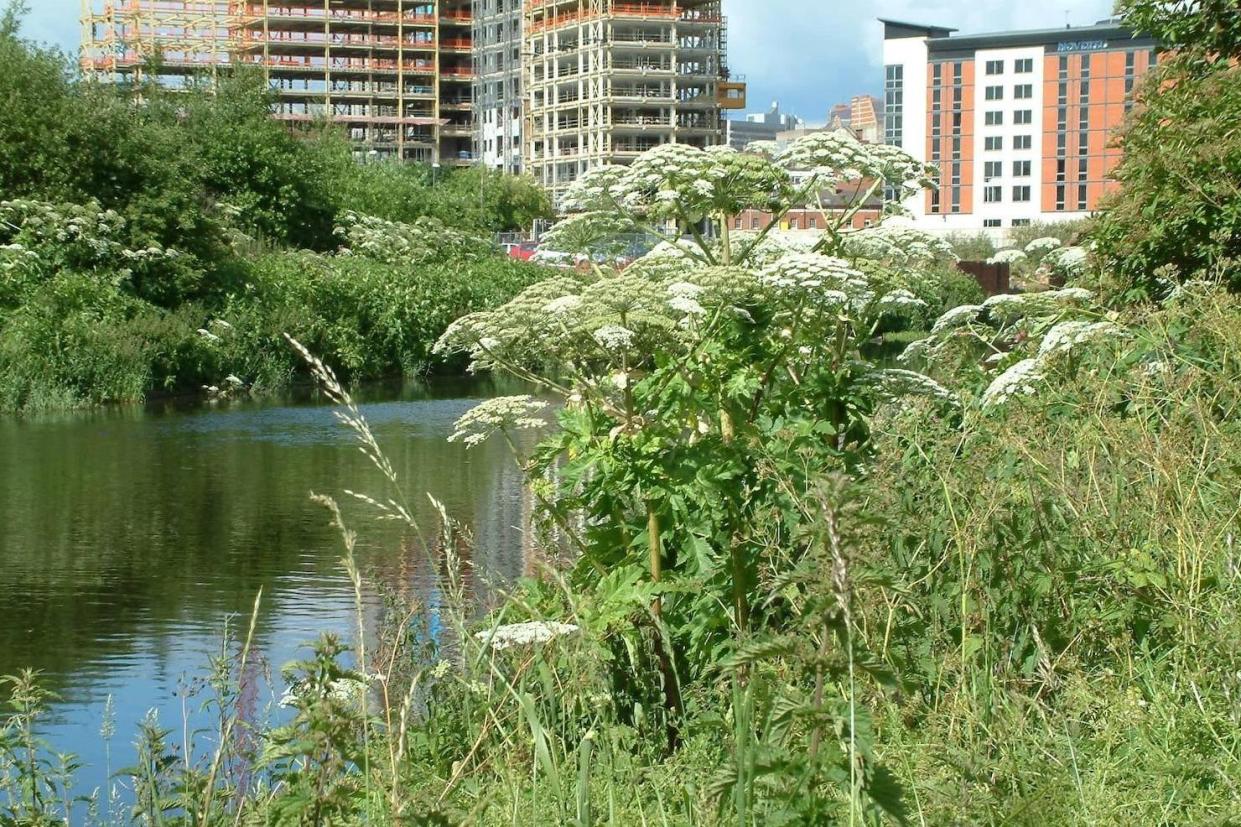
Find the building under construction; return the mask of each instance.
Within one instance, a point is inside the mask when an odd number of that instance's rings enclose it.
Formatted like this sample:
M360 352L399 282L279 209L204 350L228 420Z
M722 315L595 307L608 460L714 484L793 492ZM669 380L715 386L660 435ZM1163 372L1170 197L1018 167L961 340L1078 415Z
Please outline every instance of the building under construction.
M402 159L437 164L460 164L473 162L472 84L474 80L471 0L83 0L82 64L86 72L120 83L154 79L171 87L217 73L222 67L259 66L276 98L274 116L295 124L327 119L344 125L362 157Z
M524 6L525 74L524 160L526 169L558 198L583 171L604 164L629 163L645 150L664 143L680 143L703 147L725 143L723 111L745 107L745 85L731 81L727 64L726 22L721 12L721 0L526 0Z
M473 94L475 122L475 155L487 168L518 174L522 168L522 0L473 0L475 82Z

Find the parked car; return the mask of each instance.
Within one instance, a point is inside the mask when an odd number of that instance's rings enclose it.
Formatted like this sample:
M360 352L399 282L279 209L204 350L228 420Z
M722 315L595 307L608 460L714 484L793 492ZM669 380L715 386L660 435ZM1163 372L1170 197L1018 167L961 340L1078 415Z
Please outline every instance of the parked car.
M530 259L531 262L555 267L570 268L574 265L574 256L568 253L548 250L539 250L534 253Z
M535 242L526 241L524 242L506 243L502 245L504 252L511 257L523 261L530 261L536 253L538 248Z

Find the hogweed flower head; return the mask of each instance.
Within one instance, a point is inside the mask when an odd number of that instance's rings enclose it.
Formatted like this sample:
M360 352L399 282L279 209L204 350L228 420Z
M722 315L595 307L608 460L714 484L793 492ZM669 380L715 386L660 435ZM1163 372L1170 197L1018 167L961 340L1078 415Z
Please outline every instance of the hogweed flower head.
M594 331L593 336L600 346L612 353L618 353L628 350L632 347L635 336L633 331L625 327L614 324L609 324L601 327Z
M987 260L987 264L1013 264L1018 263L1027 259L1027 255L1024 251L1013 248L1001 250L997 252Z
M546 422L541 416L548 404L527 395L491 398L477 405L457 420L453 434L448 438L448 442L462 442L468 448L477 447L497 432L510 430L537 429L545 426Z
M984 409L1002 404L1014 396L1025 395L1032 395L1036 392L1037 386L1045 377L1043 362L1036 358L1027 358L1012 365L992 381L981 397L981 404Z

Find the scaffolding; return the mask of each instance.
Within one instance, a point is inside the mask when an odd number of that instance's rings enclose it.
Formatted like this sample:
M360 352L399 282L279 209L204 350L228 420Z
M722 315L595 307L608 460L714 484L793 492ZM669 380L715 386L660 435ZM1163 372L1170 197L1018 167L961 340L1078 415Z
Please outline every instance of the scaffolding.
M472 164L471 88L474 79L470 0L114 0L83 0L82 69L114 83L153 79L172 87L230 67L258 66L276 98L272 115L293 125L325 120L343 124L360 158L368 160L391 158L435 164Z
M726 21L721 11L721 0L646 0L640 3L617 0L526 0L524 12L525 46L525 167L559 200L570 183L588 169L605 164L628 164L647 149L670 142L703 147L725 143L723 111L744 106L744 85L731 80L726 60Z
M521 172L522 66L522 0L473 0L475 82L473 91L475 135L475 155L489 168L513 174Z

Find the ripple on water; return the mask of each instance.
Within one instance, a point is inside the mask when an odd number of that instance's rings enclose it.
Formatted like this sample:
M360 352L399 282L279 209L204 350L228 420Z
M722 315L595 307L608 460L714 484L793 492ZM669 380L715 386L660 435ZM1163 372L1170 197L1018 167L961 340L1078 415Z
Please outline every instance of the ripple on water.
M355 625L352 588L340 568L341 542L324 511L307 500L311 490L337 494L349 524L360 532L357 557L364 571L434 612L440 606L439 574L411 530L371 520L365 507L339 493L345 488L383 493L383 481L326 405L248 402L211 409L123 409L0 423L0 618L0 675L28 666L43 670L45 683L62 697L41 729L58 750L76 752L85 764L79 792L106 783L105 750L99 733L108 696L114 699L113 769L131 764L137 724L153 708L179 744L182 730L211 727L199 680L220 648L226 623L235 638L244 635L255 596L262 589L253 660L274 679L262 682L259 707L266 710L282 690L279 667L308 653L304 646L327 630L351 642ZM424 492L432 494L480 537L471 586L510 579L522 571L520 517L526 504L514 466L501 445L487 445L470 453L445 441L456 419L486 392L468 389L450 396L428 392L410 400L370 399L362 408L402 480L418 519L430 528L436 519ZM368 586L363 611L368 629L378 621L380 601Z

